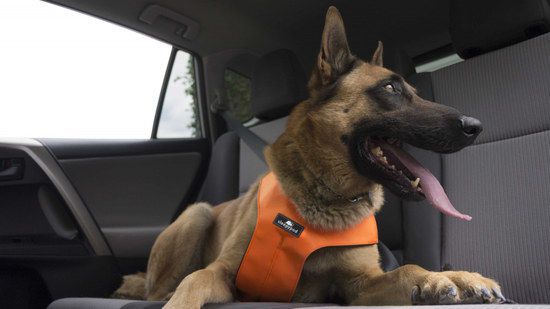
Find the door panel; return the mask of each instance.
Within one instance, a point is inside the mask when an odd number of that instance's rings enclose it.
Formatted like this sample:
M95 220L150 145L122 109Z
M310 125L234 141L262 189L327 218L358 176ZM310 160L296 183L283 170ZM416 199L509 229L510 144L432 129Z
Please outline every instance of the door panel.
M112 254L95 222L79 195L54 158L42 144L32 139L14 139L0 138L0 161L4 162L15 159L23 161L22 175L20 179L3 179L0 183L0 204L2 208L3 219L12 221L12 224L2 224L1 234L8 237L23 237L23 239L31 234L40 235L40 239L32 239L26 244L22 241L13 240L12 242L19 243L21 247L32 255L40 254L45 245L54 242L59 245L65 238L59 234L57 223L64 222L77 228L80 232L91 253L99 256ZM50 198L45 198L43 193L53 191L52 195L48 194ZM45 237L50 234L54 237L52 241L48 241ZM60 218L63 213L71 214L68 218ZM64 211L55 210L62 207ZM48 228L43 228L47 225L39 223L47 223ZM3 166L2 171L8 170ZM8 238L7 242L12 241Z
M107 297L120 282L120 275L145 269L150 248L156 237L185 206L194 199L203 181L210 153L208 139L136 140L115 140L45 139L41 140L0 138L0 207L0 284L11 284L13 276L20 276L21 269L41 277L45 283L41 290L47 290L52 299L70 296ZM33 277L29 275L17 283L16 289L26 289L25 285L33 285Z
M60 160L59 163L78 191L106 237L116 257L146 257L155 238L162 229L168 225L183 201L196 176L201 160L200 153L193 152L180 154L165 154Z
M102 139L81 139L49 138L37 139L49 149L58 160L84 158L106 157L170 153L177 153L198 152L204 155L208 153L209 149L209 143L205 138L197 139L142 139L138 140L110 139L106 140Z
M92 214L101 228L111 227L133 227L167 225L183 200L196 175L201 159L201 154L194 152L189 153L107 157L59 160L59 163L73 184L77 189Z
M193 197L198 190L205 170L209 150L207 140L146 140L142 141L122 140L92 140L42 139L41 142L48 147L90 211L108 242L116 258L147 258L151 247L156 237Z
M120 281L120 270L102 233L76 191L55 159L43 145L33 139L16 139L0 138L0 218L0 287L5 288L0 294L0 308L27 308L21 301L41 307L56 298L76 295L104 297L108 296ZM19 165L19 173L9 173L15 165Z

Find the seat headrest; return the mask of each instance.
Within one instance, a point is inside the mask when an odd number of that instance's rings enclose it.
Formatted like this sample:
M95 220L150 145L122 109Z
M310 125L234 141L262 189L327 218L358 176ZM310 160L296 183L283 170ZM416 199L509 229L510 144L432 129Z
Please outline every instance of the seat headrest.
M306 86L307 82L305 74L295 54L289 50L280 49L276 51L270 52L259 59L253 71L252 78L251 101L251 111L254 116L263 120L270 120L286 116L295 105L307 98L307 90Z
M550 7L549 0L451 0L450 32L453 43L458 55L465 59L469 58L517 43L550 31Z

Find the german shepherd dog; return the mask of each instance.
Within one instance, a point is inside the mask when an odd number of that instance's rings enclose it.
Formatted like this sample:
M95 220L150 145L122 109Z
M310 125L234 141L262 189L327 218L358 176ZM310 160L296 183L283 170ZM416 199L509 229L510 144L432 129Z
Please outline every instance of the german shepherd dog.
M425 199L445 214L468 220L468 216L461 214L453 208L436 178L401 148L401 142L440 153L455 152L471 144L482 130L479 120L465 116L455 109L422 99L402 77L382 66L383 47L380 42L370 62L363 61L350 53L342 19L337 9L331 6L327 13L319 55L308 85L309 98L297 105L291 113L284 133L264 151L269 167L275 174L285 194L293 201L298 212L311 226L326 230L343 230L351 227L381 209L384 200L382 185L403 199L414 200ZM169 300L164 308L199 308L206 303L222 303L235 301L235 277L257 224L257 181L245 195L215 207L202 203L191 205L158 237L152 249L146 274L126 275L122 286L114 293L115 297L155 300ZM336 299L351 305L396 305L474 303L497 303L505 301L498 283L477 273L461 271L430 272L416 265L406 265L389 272L382 271L377 246L330 247L317 250L307 258L292 302L324 302ZM369 199L356 198L369 194Z

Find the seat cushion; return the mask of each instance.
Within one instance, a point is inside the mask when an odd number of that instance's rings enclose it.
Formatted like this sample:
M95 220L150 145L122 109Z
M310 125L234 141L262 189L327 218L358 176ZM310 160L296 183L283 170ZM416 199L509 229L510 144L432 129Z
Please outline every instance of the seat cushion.
M46 308L49 309L72 309L76 308L81 309L161 309L165 302L136 301L130 300L121 300L94 298L66 298L55 301ZM203 307L205 309L282 309L305 308L325 309L338 308L342 308L341 306L325 304L311 304L289 303L230 303L228 304L208 304ZM463 305L441 306L429 306L428 309L524 309L550 309L550 305L499 305L481 304L479 305ZM383 309L409 309L418 308L418 306L360 306L354 308Z
M433 309L546 309L550 308L550 305L510 305L502 305L482 304L477 305L467 305L427 306L362 306L352 307L355 308L382 309L416 309L420 308ZM317 309L340 309L343 307L327 306L322 306L313 308Z
M46 309L72 309L76 308L81 309L117 309L122 308L126 305L136 301L130 300L116 299L94 298L64 298L55 301L50 304Z
M48 306L47 309L123 309L161 309L166 302L158 301L147 301L125 300L117 299L95 298L63 298L55 301ZM202 307L205 309L254 309L258 308L265 309L285 309L311 307L322 306L326 306L330 304L312 304L290 303L245 303L235 302L237 303L219 304L208 304Z

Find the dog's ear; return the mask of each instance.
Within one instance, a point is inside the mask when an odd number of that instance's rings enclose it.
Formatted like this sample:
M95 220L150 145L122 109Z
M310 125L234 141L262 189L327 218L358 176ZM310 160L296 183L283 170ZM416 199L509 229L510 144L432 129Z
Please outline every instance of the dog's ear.
M321 47L317 64L321 80L324 85L334 82L339 76L345 73L350 69L354 62L355 58L350 52L347 40L343 21L339 12L335 7L331 6L328 10L326 15L325 24L322 37Z
M371 64L373 64L379 66L383 66L383 45L381 41L378 41L378 45L376 51L375 51L371 60Z

